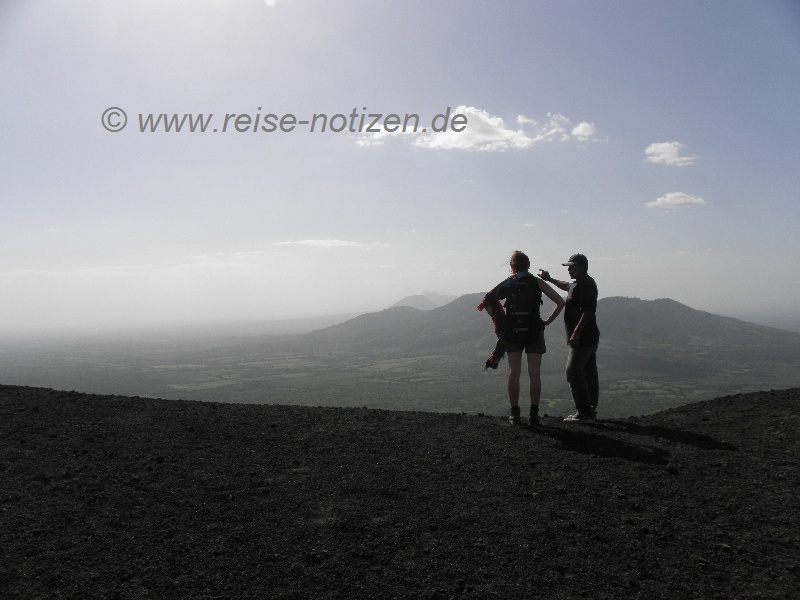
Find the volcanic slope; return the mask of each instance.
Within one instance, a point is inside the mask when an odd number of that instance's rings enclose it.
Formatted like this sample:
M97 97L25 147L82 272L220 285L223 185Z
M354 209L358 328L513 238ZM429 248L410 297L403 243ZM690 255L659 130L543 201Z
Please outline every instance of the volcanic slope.
M338 408L223 404L93 395L0 385L0 597L21 599L72 598L615 598L795 598L800 585L800 520L798 498L800 389L721 397L638 418L601 420L592 425L572 426L548 416L540 429L513 427L498 417Z

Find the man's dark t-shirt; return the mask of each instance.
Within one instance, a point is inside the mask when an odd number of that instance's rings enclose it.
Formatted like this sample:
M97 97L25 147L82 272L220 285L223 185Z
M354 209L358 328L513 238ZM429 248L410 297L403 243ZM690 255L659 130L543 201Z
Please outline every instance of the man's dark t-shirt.
M594 279L588 275L570 284L564 311L564 316L567 338L568 340L584 312L595 312L597 308L598 291ZM579 337L579 345L583 347L597 345L599 341L599 331L596 321L596 317L592 317L591 321L584 324Z

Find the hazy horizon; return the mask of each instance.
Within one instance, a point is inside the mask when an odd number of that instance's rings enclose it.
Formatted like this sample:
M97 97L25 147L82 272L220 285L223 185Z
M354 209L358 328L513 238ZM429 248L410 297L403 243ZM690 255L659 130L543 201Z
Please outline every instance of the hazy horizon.
M203 339L238 337L301 335L336 324L342 323L361 315L389 309L396 303L416 294L412 294L389 304L366 309L361 311L345 312L312 313L282 317L246 318L189 319L182 321L137 323L128 325L112 324L97 324L92 327L81 326L54 328L30 328L23 330L7 329L4 339L13 343L55 340L86 339L120 340L124 338L137 339L154 339L164 336ZM727 317L759 325L800 333L800 317L793 314L775 314L763 312L759 315L712 313L718 316ZM543 311L551 311L552 303L546 298ZM461 295L481 295L481 291ZM638 299L649 302L662 299ZM439 292L425 292L420 295ZM688 306L695 310L702 310L695 307Z
M587 254L602 297L670 298L699 310L800 331L794 291L800 288L796 223L800 221L800 11L795 3L659 2L369 2L361 0L239 0L207 2L9 0L0 6L0 130L4 174L0 181L0 337L181 326L185 324L277 322L306 315L354 314L384 309L403 297L431 290L458 296L488 290L506 275L508 255L517 248L529 253L534 267L566 279L563 263L574 251Z

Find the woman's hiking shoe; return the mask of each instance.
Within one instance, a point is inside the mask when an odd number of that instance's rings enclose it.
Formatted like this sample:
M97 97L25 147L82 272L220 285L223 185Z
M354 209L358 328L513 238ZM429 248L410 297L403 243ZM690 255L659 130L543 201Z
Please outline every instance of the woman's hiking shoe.
M585 414L582 415L580 412L576 412L576 413L565 418L563 422L570 423L595 423L595 415L591 413Z
M529 426L535 427L540 425L540 421L538 411L538 406L532 406L529 415Z

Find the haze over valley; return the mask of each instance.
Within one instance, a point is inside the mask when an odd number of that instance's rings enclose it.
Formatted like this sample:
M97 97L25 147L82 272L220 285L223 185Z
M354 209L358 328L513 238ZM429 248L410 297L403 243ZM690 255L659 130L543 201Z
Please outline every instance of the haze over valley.
M496 372L482 368L496 341L489 317L476 309L482 294L468 294L451 301L445 296L425 298L424 294L399 301L385 310L358 315L332 325L323 320L286 320L282 335L263 333L255 323L203 331L161 332L115 337L74 337L0 343L0 382L94 393L227 402L367 407L384 409L503 414L507 411L505 392L506 361ZM636 415L732 393L800 386L800 334L701 312L668 299L651 301L616 297L600 299L597 312L602 338L598 354L601 383L601 416ZM566 414L573 406L563 372L566 353L561 319L546 329L547 352L543 358L543 412ZM408 306L421 303L434 306L425 310ZM546 316L552 308L547 302L541 310ZM523 399L528 385L523 378ZM294 326L301 332L287 333ZM306 333L302 326L316 328Z

